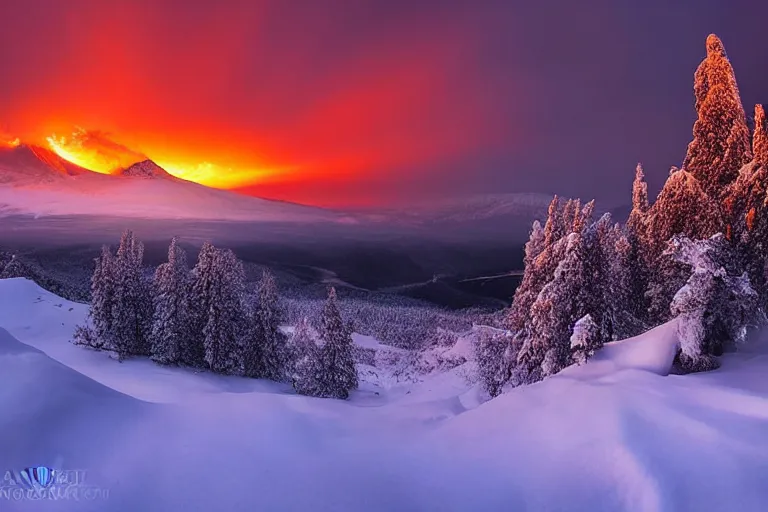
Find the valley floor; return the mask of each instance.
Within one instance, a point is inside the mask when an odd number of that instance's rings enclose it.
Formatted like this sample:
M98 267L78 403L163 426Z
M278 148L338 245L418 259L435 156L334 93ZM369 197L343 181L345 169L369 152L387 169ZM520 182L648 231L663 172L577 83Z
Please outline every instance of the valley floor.
M151 511L349 510L354 511L579 510L590 511L756 511L768 509L768 352L758 345L724 358L722 369L704 375L666 376L677 339L673 322L636 338L608 345L586 366L570 368L544 382L510 391L481 405L478 390L466 383L460 368L430 376L418 383L400 383L387 388L366 381L348 402L296 396L286 385L157 366L146 360L115 361L106 354L77 347L68 342L75 325L83 320L88 307L61 299L25 279L0 280L0 369L0 511L34 510ZM5 472L38 465L86 470L87 484L108 490L109 498L40 502L14 499L3 494ZM375 345L375 340L356 337L360 344Z

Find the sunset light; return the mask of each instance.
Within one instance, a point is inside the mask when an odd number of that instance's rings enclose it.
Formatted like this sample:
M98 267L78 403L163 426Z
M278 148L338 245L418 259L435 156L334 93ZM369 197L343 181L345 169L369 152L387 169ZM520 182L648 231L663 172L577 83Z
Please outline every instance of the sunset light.
M18 138L8 138L0 136L0 147L11 148L12 148L16 147L20 145L20 139Z
M768 41L764 35L768 1L644 1L286 0L8 0L0 21L0 511L35 509L20 502L54 500L63 512L312 510L336 512L445 511L768 512Z
M171 175L190 181L217 188L238 188L265 180L287 170L283 169L269 169L249 164L237 167L220 165L206 160L198 161L192 156L179 156L175 152L167 150L164 154L157 151L146 154L121 144L105 134L77 127L69 136L52 135L45 138L48 147L62 158L79 166L92 171L105 174L115 173L137 162L149 159L154 161Z

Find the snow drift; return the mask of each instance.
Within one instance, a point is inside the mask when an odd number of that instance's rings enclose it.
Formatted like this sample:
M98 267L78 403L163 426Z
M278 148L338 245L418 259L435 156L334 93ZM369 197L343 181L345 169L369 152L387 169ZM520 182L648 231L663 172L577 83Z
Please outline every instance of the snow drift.
M677 342L674 322L635 338L609 344L584 366L570 368L536 385L518 388L482 405L456 369L431 374L421 382L398 382L386 389L365 381L348 402L300 397L281 384L161 367L140 359L119 363L105 355L68 344L73 326L82 320L88 308L59 298L22 279L0 281L0 323L11 335L0 331L0 471L40 464L87 468L90 479L111 490L108 501L39 503L24 501L0 501L0 510L130 511L137 510L439 510L760 511L768 501L768 378L768 353L758 348L724 357L721 369L710 373L684 376L666 375ZM358 336L358 344L376 350L384 348L375 340ZM470 358L467 336L455 350Z

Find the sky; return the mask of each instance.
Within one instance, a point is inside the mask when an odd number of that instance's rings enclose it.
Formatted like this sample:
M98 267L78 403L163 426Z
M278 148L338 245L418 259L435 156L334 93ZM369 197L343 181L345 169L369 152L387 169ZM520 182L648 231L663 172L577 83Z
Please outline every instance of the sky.
M756 102L768 102L768 41L763 37L768 2L740 0L595 0L586 2L493 0L217 0L27 0L3 6L0 16L0 131L28 142L53 145L103 172L148 156L176 174L209 185L267 197L335 207L391 206L475 193L538 192L599 199L607 206L627 203L636 162L644 163L652 195L660 189L671 165L681 165L694 121L692 76L705 53L704 40L712 31L722 38L732 62L748 114Z

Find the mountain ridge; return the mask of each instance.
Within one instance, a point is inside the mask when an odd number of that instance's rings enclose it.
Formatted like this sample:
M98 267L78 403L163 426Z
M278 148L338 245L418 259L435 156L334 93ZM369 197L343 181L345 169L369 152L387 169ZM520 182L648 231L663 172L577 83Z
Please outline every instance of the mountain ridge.
M123 169L119 170L113 174L126 177L132 177L150 179L171 179L175 178L163 168L149 158L135 163Z

